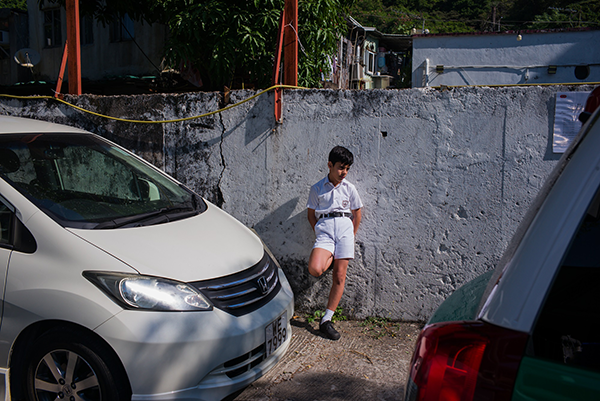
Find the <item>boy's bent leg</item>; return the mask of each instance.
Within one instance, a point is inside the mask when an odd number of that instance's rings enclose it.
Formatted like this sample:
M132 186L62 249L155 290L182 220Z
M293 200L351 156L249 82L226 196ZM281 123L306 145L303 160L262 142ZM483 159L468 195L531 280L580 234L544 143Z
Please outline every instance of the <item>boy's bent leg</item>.
M313 248L310 255L308 265L308 270L311 275L315 277L319 277L327 270L331 263L333 259L333 254L329 251L325 249L321 248Z

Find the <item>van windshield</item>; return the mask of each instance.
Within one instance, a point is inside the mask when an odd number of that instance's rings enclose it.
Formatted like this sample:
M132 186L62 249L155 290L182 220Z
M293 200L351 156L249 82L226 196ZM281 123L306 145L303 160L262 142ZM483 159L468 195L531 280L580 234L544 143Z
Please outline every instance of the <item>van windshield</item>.
M66 227L89 229L110 229L163 223L196 215L206 210L206 205L202 199L167 176L120 148L92 134L37 134L0 134L0 176L57 222Z

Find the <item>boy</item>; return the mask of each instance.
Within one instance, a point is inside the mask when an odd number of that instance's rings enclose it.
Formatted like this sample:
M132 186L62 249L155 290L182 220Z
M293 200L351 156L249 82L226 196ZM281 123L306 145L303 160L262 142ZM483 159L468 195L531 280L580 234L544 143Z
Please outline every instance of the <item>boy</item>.
M328 160L329 175L311 187L307 203L308 213L308 219L316 235L316 240L308 261L308 271L312 276L317 277L321 276L333 262L333 278L326 311L319 325L319 329L328 339L337 340L341 337L335 329L331 321L333 315L343 294L349 260L354 258L354 237L360 224L362 203L355 186L345 179L353 162L353 154L347 149L338 145L331 150Z

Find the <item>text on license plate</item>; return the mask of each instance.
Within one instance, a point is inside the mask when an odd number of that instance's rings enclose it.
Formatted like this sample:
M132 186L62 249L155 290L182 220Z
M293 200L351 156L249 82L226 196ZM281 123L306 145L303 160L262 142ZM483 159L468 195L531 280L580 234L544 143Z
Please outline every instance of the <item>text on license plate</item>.
M287 325L287 310L281 316L271 323L267 325L265 330L266 336L266 344L265 342L266 350L266 357L268 357L280 347L284 343L287 338L288 334Z

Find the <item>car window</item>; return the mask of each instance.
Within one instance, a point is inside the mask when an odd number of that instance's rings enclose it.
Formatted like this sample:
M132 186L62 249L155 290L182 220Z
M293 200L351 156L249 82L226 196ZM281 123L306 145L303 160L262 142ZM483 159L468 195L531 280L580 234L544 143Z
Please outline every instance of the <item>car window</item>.
M0 173L7 181L51 217L64 226L78 228L113 228L136 225L155 224L170 221L201 213L206 207L203 201L190 191L121 149L91 134L3 134L0 138L0 149L8 162Z
M600 333L597 329L597 323L600 319L600 310L598 306L598 283L600 283L600 216L600 189L589 208L563 259L560 269L549 292L535 326L529 351L529 355L568 365L590 369L600 370Z
M7 245L11 245L11 229L12 217L13 213L4 202L0 199L0 246Z

